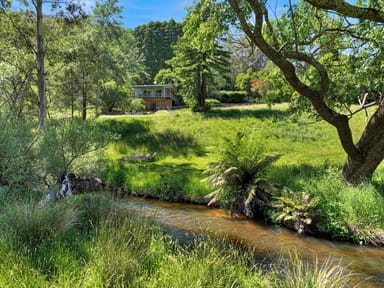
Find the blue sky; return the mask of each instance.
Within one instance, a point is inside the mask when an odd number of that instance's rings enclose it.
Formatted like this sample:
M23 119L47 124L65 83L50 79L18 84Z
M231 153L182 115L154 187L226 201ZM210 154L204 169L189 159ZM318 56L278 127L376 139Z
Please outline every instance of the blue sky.
M145 24L151 21L167 21L173 19L178 22L181 22L186 14L185 8L192 4L193 0L126 0L120 0L120 5L124 7L122 15L123 16L122 20L125 27L130 28L134 28L139 25Z
M186 8L190 6L195 0L120 0L118 5L123 7L122 16L121 20L126 28L134 29L136 27L140 25L146 24L151 21L166 21L173 19L178 22L182 22L182 21L186 14ZM288 3L288 0L268 0L268 7L271 12L275 11L278 16L281 12L283 7L282 6ZM81 3L86 12L91 12L95 4L96 0L77 0L77 2ZM15 9L20 8L20 2L17 0L12 1ZM45 13L49 13L49 8L45 8ZM272 18L275 13L273 13L269 16ZM298 0L292 0L293 3Z
M189 7L193 2L193 0L120 0L118 5L123 6L122 19L123 25L127 28L134 28L139 25L146 24L151 21L166 21L173 19L178 22L181 22L186 14L186 7ZM282 5L287 4L288 0L269 0L269 9L277 10L278 15ZM95 0L82 0L89 9L95 2ZM291 1L295 3L295 0Z
M186 14L186 7L189 7L193 2L193 0L120 0L119 5L123 7L122 16L121 20L126 28L131 28L133 29L139 25L146 24L151 21L166 21L173 19L178 22L182 22L183 19ZM80 0L85 6L86 10L91 10L91 7L94 6L95 0Z

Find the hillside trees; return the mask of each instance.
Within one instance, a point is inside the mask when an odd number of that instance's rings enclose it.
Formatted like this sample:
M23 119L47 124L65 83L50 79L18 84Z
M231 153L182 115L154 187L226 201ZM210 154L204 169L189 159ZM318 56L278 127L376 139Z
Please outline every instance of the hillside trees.
M177 39L182 35L182 24L174 21L173 19L167 22L152 21L147 24L138 26L134 30L134 34L139 50L145 57L145 61L146 73L142 73L138 81L139 84L153 84L156 74L162 69L170 68L166 63L166 61L172 58L173 54L172 46L176 43Z
M383 90L380 71L381 60L383 56L381 45L384 17L382 10L383 1L358 1L354 4L349 4L343 0L331 1L326 0L318 1L307 0L295 6L289 6L283 23L278 21L269 21L266 1L250 0L241 1L227 0L241 28L245 32L251 43L259 48L282 72L290 85L310 102L317 114L336 129L342 146L347 155L347 159L343 167L342 176L349 183L358 184L370 177L384 157L384 104L382 94ZM372 105L379 106L369 120L359 140L355 143L352 135L349 120L354 114ZM343 112L342 108L351 103L358 94L363 96L365 92L368 97L361 97L361 108L356 111ZM369 83L358 75L364 75L372 79L378 79ZM355 69L352 73L344 73L340 67ZM363 69L371 66L369 74ZM352 79L347 76L353 75ZM378 84L372 86L373 82Z
M201 112L205 109L205 100L208 94L207 88L217 74L225 77L230 74L229 65L229 53L223 50L218 41L220 36L225 32L227 28L221 20L221 14L223 10L222 4L217 4L213 1L209 0L204 0L191 7L183 23L183 28L184 34L179 39L174 47L174 57L167 62L171 67L170 73L173 73L184 101Z

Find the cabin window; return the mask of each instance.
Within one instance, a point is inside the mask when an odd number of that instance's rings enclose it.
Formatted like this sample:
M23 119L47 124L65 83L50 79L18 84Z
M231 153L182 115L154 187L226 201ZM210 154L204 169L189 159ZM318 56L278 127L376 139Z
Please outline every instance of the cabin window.
M144 97L148 98L149 97L151 96L151 91L149 90L144 90Z
M156 95L157 97L161 97L162 95L162 91L163 90L160 89L156 90Z

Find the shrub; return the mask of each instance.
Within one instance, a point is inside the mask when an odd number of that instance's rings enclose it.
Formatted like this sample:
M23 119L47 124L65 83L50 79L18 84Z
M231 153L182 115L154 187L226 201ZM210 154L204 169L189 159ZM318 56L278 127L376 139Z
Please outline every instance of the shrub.
M129 107L129 92L125 87L118 84L114 81L105 82L101 83L101 90L100 97L104 111L111 112L115 108L119 108L124 111Z
M128 109L127 107L128 112L144 112L146 109L145 103L143 99L132 99L129 103Z
M219 100L215 99L206 99L205 104L210 107L212 108L214 107L218 107L222 106L222 104Z
M56 121L52 120L47 123L44 128L44 134L40 144L40 156L43 161L43 169L51 178L54 182L69 171L76 172L76 165L82 159L94 152L99 151L93 155L99 158L103 154L99 152L110 143L114 137L112 134L98 127L94 121L84 121L81 119L61 119ZM98 159L91 159L95 161Z
M209 205L214 203L219 200L229 205L230 210L244 213L248 216L253 216L253 212L259 208L268 205L271 199L272 187L264 177L267 168L280 157L277 155L270 155L266 154L264 146L254 138L250 137L245 137L243 133L238 133L234 141L226 138L222 149L218 151L218 161L210 164L211 168L204 172L210 176L203 180L210 182L215 187L219 188L205 197L211 198Z
M219 100L223 103L243 103L245 98L247 98L248 95L246 91L219 91L218 94Z
M35 162L36 156L36 144L37 136L34 130L34 123L22 121L6 115L0 115L0 122L0 185L7 186L13 190L20 189L31 188L36 181L37 177Z

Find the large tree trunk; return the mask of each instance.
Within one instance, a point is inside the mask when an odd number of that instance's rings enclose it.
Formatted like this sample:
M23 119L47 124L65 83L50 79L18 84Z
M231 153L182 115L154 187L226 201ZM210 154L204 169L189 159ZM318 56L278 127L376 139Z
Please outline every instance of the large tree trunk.
M384 103L380 103L379 107L372 116L365 129L359 141L356 145L356 147L359 152L360 157L353 157L352 155L348 155L348 159L344 165L342 173L343 178L349 183L354 184L358 184L365 180L370 179L375 170L382 161L384 157Z
M37 62L37 73L38 71L37 79L39 102L39 117L40 125L44 125L46 121L47 115L47 103L45 83L44 59L44 53L43 30L43 21L42 0L37 0L35 8L36 8L37 24L37 56L36 54Z

